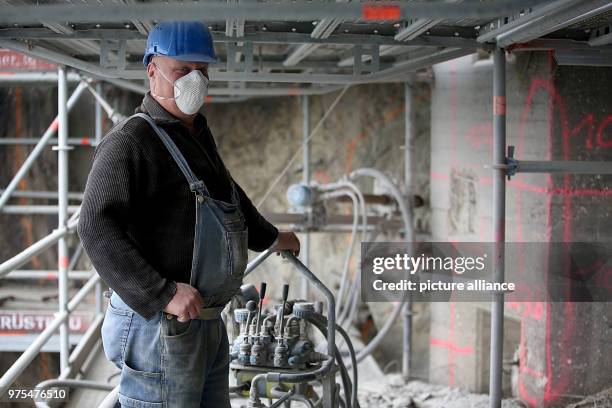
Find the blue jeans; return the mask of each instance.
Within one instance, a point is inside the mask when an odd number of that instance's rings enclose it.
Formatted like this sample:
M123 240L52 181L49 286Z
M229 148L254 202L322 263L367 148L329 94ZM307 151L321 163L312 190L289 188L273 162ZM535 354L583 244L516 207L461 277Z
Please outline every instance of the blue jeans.
M208 320L192 320L183 323L177 321L175 317L170 321L165 312L159 312L159 315L148 321L134 311L113 291L101 330L103 347L106 357L121 370L119 396L120 407L143 408L189 408L193 407L220 408L230 408L228 383L229 367L229 347L226 329L222 319Z

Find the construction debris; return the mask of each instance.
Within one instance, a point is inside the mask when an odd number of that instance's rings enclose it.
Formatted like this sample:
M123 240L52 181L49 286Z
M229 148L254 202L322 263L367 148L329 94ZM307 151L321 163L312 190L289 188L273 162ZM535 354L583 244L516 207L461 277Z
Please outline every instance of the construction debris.
M567 408L595 408L612 407L612 387L588 397L577 403L569 405Z
M463 408L467 407L474 408L485 408L489 406L489 395L471 393L463 388L453 388L446 386L430 384L419 381L411 381L405 384L401 376L397 374L385 376L386 385L376 390L362 388L359 394L360 408ZM503 400L502 408L527 408L521 401L513 399Z

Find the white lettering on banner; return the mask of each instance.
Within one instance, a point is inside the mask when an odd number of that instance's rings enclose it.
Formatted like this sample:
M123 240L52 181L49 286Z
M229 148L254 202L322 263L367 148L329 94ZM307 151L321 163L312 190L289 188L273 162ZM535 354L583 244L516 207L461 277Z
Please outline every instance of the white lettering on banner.
M42 332L55 318L55 311L46 311L48 310L20 312L22 311L9 311L5 310L0 312L0 335L16 332L31 333L35 333ZM69 332L80 333L85 332L91 323L92 317L91 313L77 312L73 312L68 320Z
M41 71L53 71L57 68L55 64L48 63L44 60L38 59L15 51L4 49L0 49L0 69L14 71L30 71L34 70Z

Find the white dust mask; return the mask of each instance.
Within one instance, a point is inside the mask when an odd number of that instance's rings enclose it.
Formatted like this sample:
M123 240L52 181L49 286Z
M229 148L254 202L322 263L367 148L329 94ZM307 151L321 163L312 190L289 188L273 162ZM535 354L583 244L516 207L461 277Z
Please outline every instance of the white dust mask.
M167 82L173 83L174 89L174 98L164 97L152 94L162 99L174 99L177 106L180 111L187 115L195 114L204 104L207 94L209 81L200 70L192 70L190 73L179 78L173 82L168 79L157 66L157 70Z

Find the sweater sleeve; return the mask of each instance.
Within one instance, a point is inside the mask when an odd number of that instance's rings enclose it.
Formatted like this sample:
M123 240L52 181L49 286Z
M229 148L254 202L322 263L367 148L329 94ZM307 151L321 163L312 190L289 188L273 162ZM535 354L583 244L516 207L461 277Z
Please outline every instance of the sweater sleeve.
M278 235L278 229L264 218L255 207L244 191L237 182L234 181L239 195L241 208L246 220L247 225L249 229L248 240L248 245L249 249L260 252L270 247L274 242Z
M136 243L128 232L130 216L138 199L138 187L146 184L146 159L131 136L119 131L106 136L96 148L92 167L87 180L77 230L83 246L98 274L133 310L148 320L164 309L176 292L176 282L162 277L143 256Z

